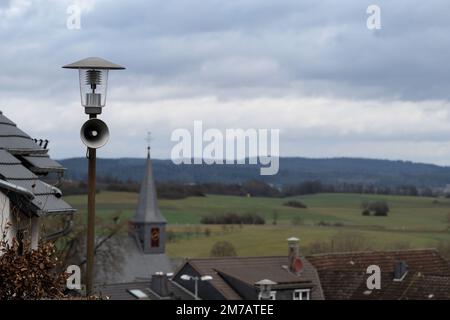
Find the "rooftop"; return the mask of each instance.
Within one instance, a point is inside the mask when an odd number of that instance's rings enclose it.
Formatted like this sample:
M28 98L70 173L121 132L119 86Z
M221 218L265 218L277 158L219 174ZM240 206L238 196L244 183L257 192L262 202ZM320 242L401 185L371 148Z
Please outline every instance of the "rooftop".
M450 264L434 249L412 249L414 250L361 252L345 253L335 253L314 255L306 257L317 269L326 299L383 299L387 300L398 299L450 299ZM381 273L381 290L368 290L366 283L367 277L366 270L369 265L376 265L380 267ZM393 281L394 268L395 264L403 260L408 266L408 274L400 281Z
M62 174L65 169L58 163L50 158L48 154L47 144L41 140L39 144L28 135L17 127L17 125L0 112L0 180L4 183L0 183L0 189L11 196L12 201L16 200L18 206L26 212L30 211L37 215L57 214L66 213L72 213L76 210L61 199L61 191L57 188L43 181L42 177L52 173ZM25 194L27 201L22 201Z
M265 257L228 257L224 258L192 259L187 261L200 275L210 275L214 278L209 282L227 299L243 299L225 279L227 275L251 286L255 286L255 283L263 279L269 279L276 282L274 289L284 287L293 284L300 286L308 284L312 284L315 289L312 293L315 299L323 299L318 276L314 268L306 259L302 258L303 266L302 272L298 275L294 274L288 270L288 256L269 256Z

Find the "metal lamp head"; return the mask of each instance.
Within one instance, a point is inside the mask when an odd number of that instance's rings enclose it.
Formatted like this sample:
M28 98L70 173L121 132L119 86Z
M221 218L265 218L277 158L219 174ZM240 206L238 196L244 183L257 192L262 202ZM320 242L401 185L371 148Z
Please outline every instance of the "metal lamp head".
M126 68L98 57L90 57L64 66L62 67L68 69L78 69L79 71L80 92L81 98L81 103L85 108L86 114L100 114L102 109L106 103L108 75L109 70L121 70Z
M272 286L277 284L277 283L268 279L264 279L255 283L259 288L262 300L270 299Z

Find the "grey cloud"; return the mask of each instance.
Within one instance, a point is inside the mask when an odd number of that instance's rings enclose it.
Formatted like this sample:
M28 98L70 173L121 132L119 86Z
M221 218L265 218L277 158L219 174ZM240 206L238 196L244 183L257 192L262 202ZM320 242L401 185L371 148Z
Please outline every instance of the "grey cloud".
M29 78L42 79L43 73L64 78L56 67L73 57L91 53L110 57L127 65L130 73L146 75L149 84L173 84L200 85L211 94L221 93L225 90L228 96L238 95L243 87L254 87L271 90L275 88L285 94L292 94L292 87L301 82L300 92L304 94L359 98L397 98L409 100L448 99L449 75L447 59L450 53L450 25L445 15L448 4L443 0L427 4L417 1L377 1L382 10L382 29L376 35L365 27L366 17L365 10L370 1L321 1L211 1L192 0L188 1L95 1L94 9L82 14L82 30L76 31L65 30L66 8L71 1L39 1L34 2L22 16L11 19L0 31L5 48L0 55L3 61L15 61L4 68L5 73L23 79L22 85L29 90Z
M17 107L39 105L43 112L61 113L70 125L41 131L30 121L23 122L36 133L50 135L61 156L80 154L77 128L82 119L81 109L71 110L78 101L77 74L60 68L65 64L86 56L101 56L126 66L127 71L112 74L108 110L105 114L120 133L103 152L111 156L122 152L137 155L141 142L138 138L151 125L165 143L172 123L178 123L177 114L172 114L157 121L151 119L157 115L141 106L157 107L175 99L200 118L214 119L214 107L197 110L191 100L214 96L216 101L230 103L230 108L238 108L251 100L267 97L275 99L296 98L300 99L321 97L343 101L412 101L417 103L435 100L449 101L450 83L448 61L450 54L450 22L447 16L450 6L445 0L431 2L398 0L392 1L243 0L191 0L187 1L139 0L122 1L108 0L83 1L90 9L82 12L82 30L66 30L67 6L77 1L69 0L17 0L0 2L0 64L0 104L3 111L20 117ZM449 132L442 128L442 121L426 117L439 111L421 106L424 111L421 118L426 128L411 135L411 126L404 132L399 129L376 134L369 130L351 131L344 135L338 135L339 129L315 127L309 132L303 130L289 131L294 136L301 135L323 145L323 150L335 150L331 144L353 143L363 141L374 144L391 141L421 141L442 143ZM283 112L293 112L293 116L312 122L302 111L280 107L278 114L269 113L263 104L251 118L246 112L236 122L245 127L268 117L274 126L291 130L289 121L282 119ZM127 107L130 113L135 104L142 107L141 125L133 131L129 127L120 124L114 104ZM382 9L382 29L374 33L366 28L366 7L375 1ZM352 116L344 113L335 121L339 124L350 116L359 119L358 111L352 107ZM361 142L360 149L347 147L339 149L368 154ZM216 124L222 126L231 115L223 114ZM294 142L286 139L290 149L301 155ZM121 118L125 124L133 116L123 113ZM15 6L21 9L14 14L6 13ZM394 125L402 126L401 120Z

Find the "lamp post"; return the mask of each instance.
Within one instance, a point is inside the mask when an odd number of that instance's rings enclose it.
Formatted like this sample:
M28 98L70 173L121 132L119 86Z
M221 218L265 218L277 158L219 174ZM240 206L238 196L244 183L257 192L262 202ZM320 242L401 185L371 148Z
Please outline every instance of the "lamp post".
M264 279L255 283L255 285L259 286L260 292L260 300L271 300L271 290L272 286L277 284L277 283L268 279Z
M208 275L202 276L200 277L196 276L192 276L184 274L179 277L183 280L188 281L193 280L195 284L194 295L195 296L195 300L197 300L199 299L198 294L198 281L209 281L213 279L213 277Z
M86 296L92 294L93 284L93 274L95 243L95 213L96 171L96 149L105 145L109 138L109 131L107 125L102 121L97 119L97 115L101 114L102 110L106 103L106 99L108 76L109 70L121 70L126 68L101 58L91 57L63 66L63 68L79 70L79 76L81 103L85 109L85 113L89 115L89 119L84 124L81 129L80 135L83 142L87 147L88 169L88 206L87 229L87 244L86 273Z

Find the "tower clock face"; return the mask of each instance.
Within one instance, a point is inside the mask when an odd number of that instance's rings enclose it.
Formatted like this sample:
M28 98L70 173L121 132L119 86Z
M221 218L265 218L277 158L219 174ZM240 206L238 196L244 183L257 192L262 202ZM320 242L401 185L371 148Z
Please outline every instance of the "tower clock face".
M160 233L160 232L159 228L152 228L151 231L151 247L159 247Z

